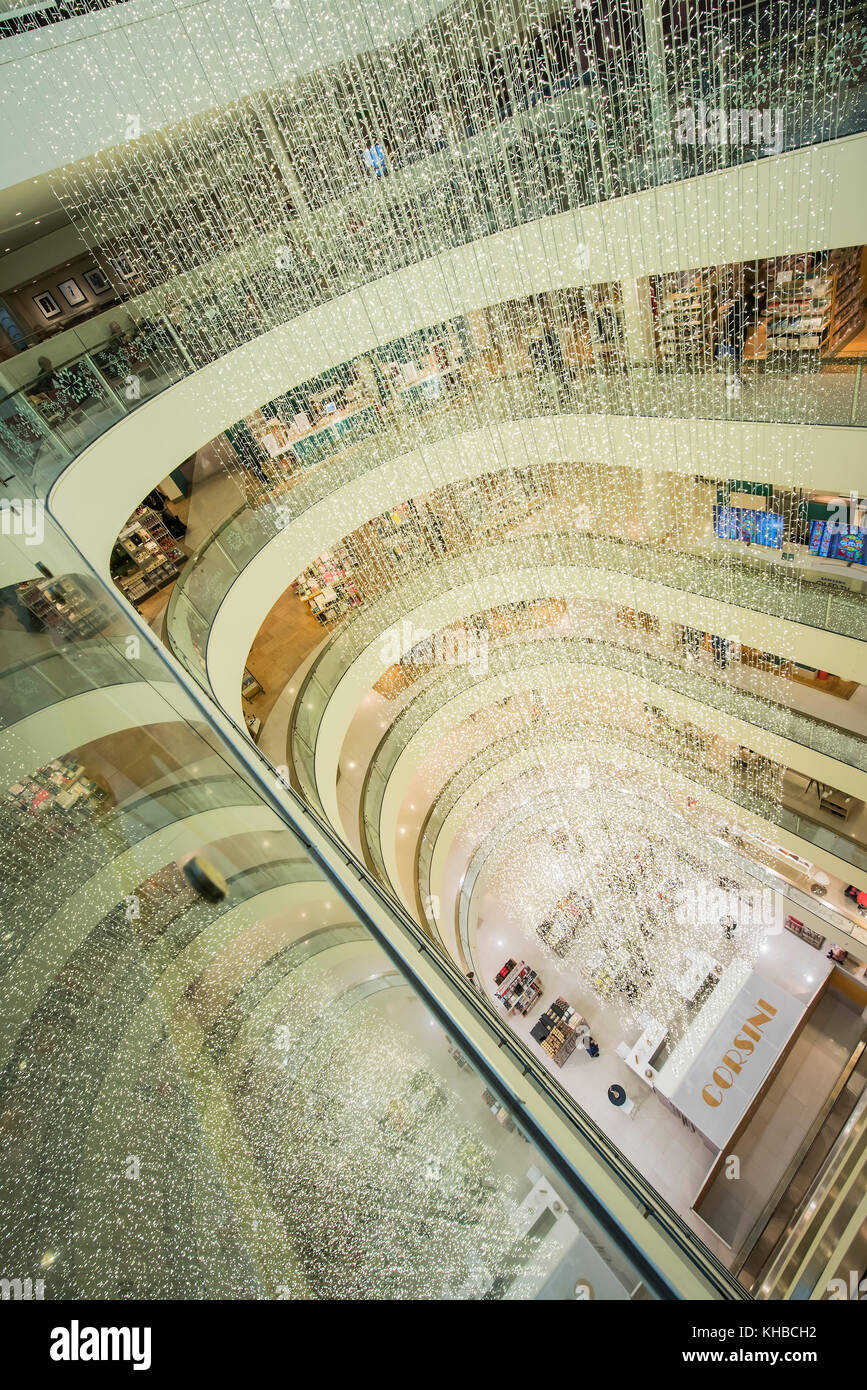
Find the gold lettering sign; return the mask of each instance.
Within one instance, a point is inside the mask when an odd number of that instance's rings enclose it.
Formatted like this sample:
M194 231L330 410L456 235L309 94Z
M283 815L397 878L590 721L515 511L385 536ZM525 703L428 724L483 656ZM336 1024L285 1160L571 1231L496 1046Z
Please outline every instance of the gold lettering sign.
M715 1109L722 1103L723 1093L732 1086L735 1076L739 1074L744 1064L755 1051L754 1043L761 1040L763 1026L770 1022L778 1010L761 998L756 1002L759 1012L748 1018L712 1073L712 1083L705 1084L701 1094L706 1105Z

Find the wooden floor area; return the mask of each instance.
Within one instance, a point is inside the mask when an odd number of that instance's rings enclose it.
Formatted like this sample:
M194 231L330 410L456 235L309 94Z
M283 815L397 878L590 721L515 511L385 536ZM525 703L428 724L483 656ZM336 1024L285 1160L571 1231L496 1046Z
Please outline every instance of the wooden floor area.
M263 724L271 712L279 696L295 671L312 649L328 635L330 629L316 621L306 603L288 588L267 614L252 645L246 667L262 687L262 693L243 703L245 711L259 718Z

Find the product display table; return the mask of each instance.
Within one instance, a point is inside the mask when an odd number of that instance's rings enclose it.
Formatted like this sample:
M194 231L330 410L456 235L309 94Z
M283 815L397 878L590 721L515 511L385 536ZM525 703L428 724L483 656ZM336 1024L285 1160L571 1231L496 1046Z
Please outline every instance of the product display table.
M525 1017L542 996L542 983L539 974L523 961L516 962L510 958L495 978L496 996L509 1013L518 1013Z
M575 1049L579 1041L584 1042L590 1035L586 1022L562 997L558 997L540 1018L531 1031L531 1035L558 1066L562 1066Z

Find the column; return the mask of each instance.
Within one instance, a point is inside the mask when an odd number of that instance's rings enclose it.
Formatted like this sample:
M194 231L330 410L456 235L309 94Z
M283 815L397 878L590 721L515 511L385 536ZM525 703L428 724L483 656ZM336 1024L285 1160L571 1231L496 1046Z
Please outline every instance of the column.
M621 297L626 359L630 364L653 365L656 355L649 276L636 279L627 277L621 281Z

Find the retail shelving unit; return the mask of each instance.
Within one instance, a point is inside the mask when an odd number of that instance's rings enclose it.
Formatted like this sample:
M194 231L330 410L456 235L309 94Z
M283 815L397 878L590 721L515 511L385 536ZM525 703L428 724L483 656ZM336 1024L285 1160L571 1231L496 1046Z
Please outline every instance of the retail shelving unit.
M526 1017L532 1008L541 999L542 985L540 975L523 961L510 961L506 963L510 967L505 975L501 970L495 980L497 997L508 1012Z
M0 801L0 829L4 842L4 862L7 872L26 871L27 866L37 862L44 868L64 854L72 841L82 832L86 833L106 802L106 792L87 776L83 764L71 753L51 761L13 783Z
M336 551L321 555L307 567L292 586L300 598L307 602L312 613L321 624L331 623L360 604L361 598L349 564Z
M96 635L105 625L105 614L99 605L87 596L83 589L71 578L63 577L23 582L17 586L18 595L25 607L38 618L45 628L63 637L84 637Z
M809 258L801 257L778 267L770 291L767 307L767 350L770 355L822 353L829 347L834 297L834 275L826 270L810 274Z
M717 301L716 286L710 274L703 272L685 272L665 277L662 281L658 327L660 351L663 362L673 368L684 366L691 368L698 366L709 368L713 362L717 338Z
M852 337L863 329L865 320L861 266L862 247L852 247L831 251L830 261L835 277L833 312L828 350L833 353L844 346Z
M144 600L175 580L186 557L181 547L173 537L156 511L144 505L137 509L118 538L117 545L133 568L116 574L116 582L128 599L134 603Z
M784 258L776 263L767 306L767 345L769 354L816 354L823 356L837 350L864 326L864 312L862 298L861 247L851 247L832 251L826 258L810 255Z

